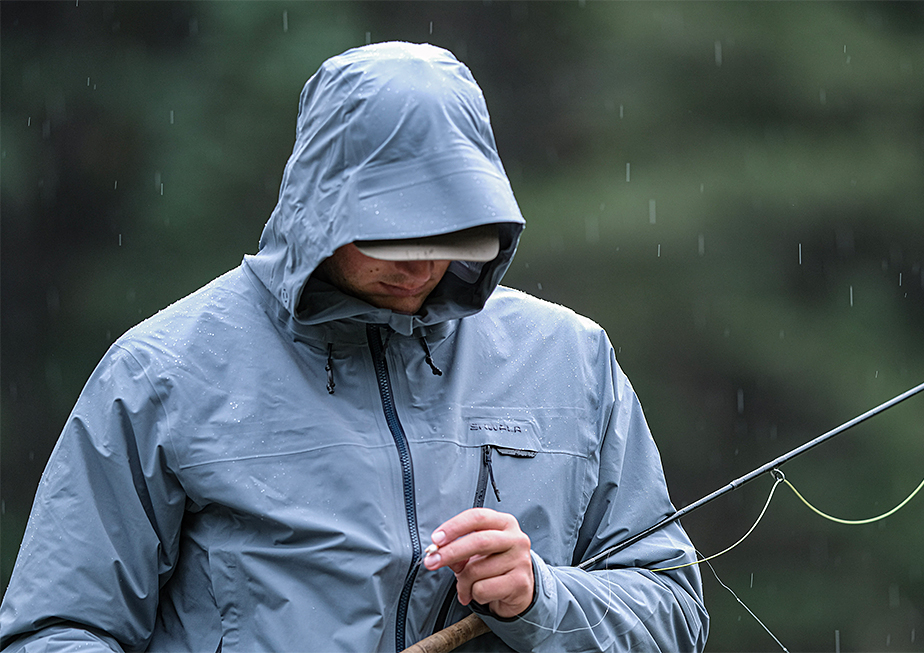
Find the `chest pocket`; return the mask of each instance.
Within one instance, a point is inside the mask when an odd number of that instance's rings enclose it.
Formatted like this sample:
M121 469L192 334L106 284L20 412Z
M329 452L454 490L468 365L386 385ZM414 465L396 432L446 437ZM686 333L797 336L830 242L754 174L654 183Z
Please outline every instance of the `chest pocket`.
M521 528L530 538L534 549L547 561L554 564L570 564L581 518L595 486L597 477L596 451L588 446L594 439L579 414L559 409L514 409L472 407L463 412L468 446L479 446L481 463L472 506L490 508L515 515Z

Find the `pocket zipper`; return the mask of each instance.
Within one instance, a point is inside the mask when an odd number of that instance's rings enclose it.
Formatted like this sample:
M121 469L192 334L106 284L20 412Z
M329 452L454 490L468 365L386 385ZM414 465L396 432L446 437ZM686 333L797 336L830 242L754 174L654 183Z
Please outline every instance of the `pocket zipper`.
M481 449L482 457L482 462L474 504L474 507L478 508L484 506L487 489L489 479L497 501L501 501L500 493L494 476L492 460L493 447L490 445L482 445Z

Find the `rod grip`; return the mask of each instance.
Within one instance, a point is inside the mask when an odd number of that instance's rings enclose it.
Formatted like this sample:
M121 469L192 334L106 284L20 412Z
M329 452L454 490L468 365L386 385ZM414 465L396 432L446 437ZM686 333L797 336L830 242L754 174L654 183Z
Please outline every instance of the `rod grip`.
M407 648L401 653L447 653L467 642L489 631L489 627L475 614L471 614L460 621L443 629Z

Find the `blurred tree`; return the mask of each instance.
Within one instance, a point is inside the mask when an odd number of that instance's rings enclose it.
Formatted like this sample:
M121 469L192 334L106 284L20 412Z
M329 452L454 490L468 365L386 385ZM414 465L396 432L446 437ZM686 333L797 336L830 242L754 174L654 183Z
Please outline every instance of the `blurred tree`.
M676 502L681 506L924 379L924 6L919 3L443 2L174 2L0 3L2 329L0 557L5 588L41 470L76 395L107 346L128 327L237 264L255 245L272 206L293 138L298 92L323 59L358 44L391 39L429 41L449 48L470 66L485 92L501 152L529 225L506 283L577 309L606 327L645 405ZM883 649L924 650L924 573L918 559L921 500L881 524L850 528L821 521L781 488L763 523L746 543L714 564L718 573L791 649ZM863 518L893 506L917 484L924 468L922 399L914 399L786 467L791 480L828 513ZM758 481L684 521L696 544L706 554L722 549L746 531L766 498L770 480ZM770 650L776 645L704 569L713 625L709 650Z

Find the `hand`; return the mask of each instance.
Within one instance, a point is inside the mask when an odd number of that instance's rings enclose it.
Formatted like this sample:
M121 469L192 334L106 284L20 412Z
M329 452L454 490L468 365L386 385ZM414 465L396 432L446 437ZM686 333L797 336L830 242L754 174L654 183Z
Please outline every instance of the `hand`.
M526 610L532 602L535 582L530 551L530 539L521 530L515 516L484 508L477 508L464 511L444 523L433 532L432 540L440 549L424 558L424 566L431 571L447 566L456 574L459 602L466 606L473 600L489 607L494 614L506 618L515 616Z

